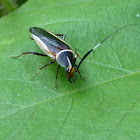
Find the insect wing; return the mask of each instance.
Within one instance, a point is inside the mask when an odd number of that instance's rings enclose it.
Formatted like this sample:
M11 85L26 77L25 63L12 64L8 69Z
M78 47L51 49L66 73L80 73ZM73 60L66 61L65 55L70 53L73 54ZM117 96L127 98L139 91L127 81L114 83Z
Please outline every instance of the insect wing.
M55 59L55 55L50 51L45 43L38 37L33 34L32 35L33 37L36 42L43 52L53 59Z
M55 35L54 34L47 31L46 30L35 27L31 27L33 28L30 28L30 31L34 39L41 49L48 55L52 58L54 59L55 58L57 53L62 50L66 49L70 49L71 50L67 43L66 42Z

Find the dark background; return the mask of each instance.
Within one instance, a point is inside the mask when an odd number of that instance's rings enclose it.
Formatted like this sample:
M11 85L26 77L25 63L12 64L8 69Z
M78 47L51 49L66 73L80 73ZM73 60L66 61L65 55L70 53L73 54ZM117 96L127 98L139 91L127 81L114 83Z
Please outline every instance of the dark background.
M12 11L13 11L17 8L21 6L21 5L27 1L28 0L0 0L0 17L1 17L11 12Z

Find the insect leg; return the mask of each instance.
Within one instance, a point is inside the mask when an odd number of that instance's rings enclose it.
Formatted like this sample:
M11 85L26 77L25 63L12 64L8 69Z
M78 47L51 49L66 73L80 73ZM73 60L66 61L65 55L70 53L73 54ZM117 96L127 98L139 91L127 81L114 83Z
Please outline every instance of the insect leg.
M79 52L79 49L75 48L75 53L79 59L81 59L80 55L77 53L77 49Z
M75 79L73 80L73 84L77 78L77 75L73 75L75 76Z
M75 55L73 63L73 66L75 66L76 61L77 57L81 59L79 54L77 53L77 49L75 49Z
M55 61L51 62L50 62L45 65L39 69L35 75L30 79L32 79L37 76L39 72L49 65L54 63Z
M23 52L23 53L17 56L13 56L13 58L15 58L19 57L23 55L30 54L43 56L47 56L47 55L34 52Z
M30 39L33 40L35 40L33 38L29 36Z
M55 87L56 89L56 84L58 76L59 70L60 70L60 66L59 64L57 71L55 82Z
M55 34L58 36L62 36L62 39L65 40L66 36L62 34Z
M82 80L86 80L87 79L82 77L80 72L79 69L77 70Z

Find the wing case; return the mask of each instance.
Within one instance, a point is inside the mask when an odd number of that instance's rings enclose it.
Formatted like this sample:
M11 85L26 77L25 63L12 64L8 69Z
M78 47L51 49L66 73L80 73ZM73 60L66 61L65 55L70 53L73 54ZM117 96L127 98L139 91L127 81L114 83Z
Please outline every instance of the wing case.
M67 43L62 39L60 38L56 35L50 32L40 28L36 27L33 27L28 30L31 32L31 33L34 39L40 48L49 56L54 59L55 59L57 53L61 51L62 50L68 49L71 50Z

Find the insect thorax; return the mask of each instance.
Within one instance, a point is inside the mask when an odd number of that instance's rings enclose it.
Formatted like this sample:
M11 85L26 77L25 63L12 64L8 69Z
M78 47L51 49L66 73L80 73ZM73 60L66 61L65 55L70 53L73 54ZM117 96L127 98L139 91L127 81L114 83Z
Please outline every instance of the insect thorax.
M65 67L67 67L72 66L74 59L74 52L72 50L67 49L60 51L56 56L56 60L60 66Z

